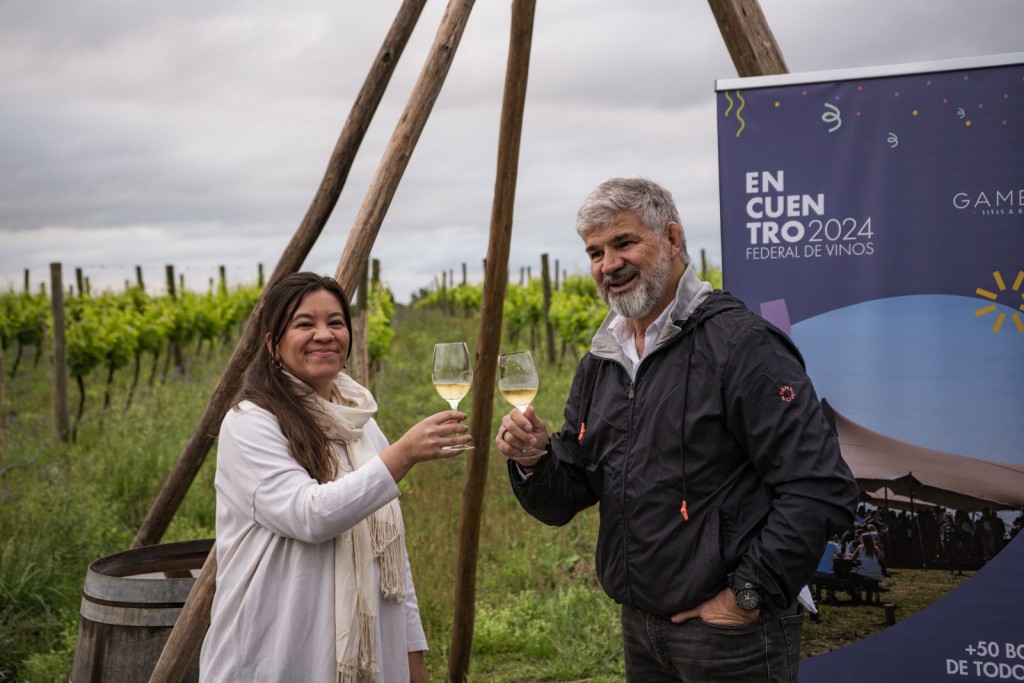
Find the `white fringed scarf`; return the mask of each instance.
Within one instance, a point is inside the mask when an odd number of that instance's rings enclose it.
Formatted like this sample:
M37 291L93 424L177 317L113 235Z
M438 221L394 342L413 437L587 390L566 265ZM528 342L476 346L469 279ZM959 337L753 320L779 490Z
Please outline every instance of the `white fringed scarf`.
M335 539L335 618L337 683L353 683L366 678L375 678L380 672L379 654L376 650L378 609L377 587L373 583L375 559L379 562L380 580L379 591L385 600L400 602L405 599L405 559L402 538L404 528L398 500L393 500ZM301 380L284 372L302 391L297 393L308 411L331 442L342 444L353 472L376 456L377 452L363 431L363 426L376 413L377 405L371 393L343 372L335 378L331 401L326 401ZM343 468L339 468L338 480L348 473Z

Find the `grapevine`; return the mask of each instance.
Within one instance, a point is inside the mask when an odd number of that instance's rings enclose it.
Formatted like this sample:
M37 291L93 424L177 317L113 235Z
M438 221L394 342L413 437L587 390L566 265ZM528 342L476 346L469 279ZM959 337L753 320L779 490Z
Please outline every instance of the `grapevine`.
M42 344L46 333L49 317L49 299L43 294L38 294L5 292L0 295L0 341L5 352L16 343L17 349L10 373L11 378L16 376L24 348L35 347L37 363L42 354Z
M392 323L395 311L394 301L391 292L378 281L372 284L369 295L367 323L368 333L368 347L370 362L378 367L390 349L394 335Z
M180 349L191 343L212 343L217 340L228 341L247 319L260 295L261 287L247 286L229 292L224 289L206 295L186 292L176 298L165 296L150 297L139 287L129 287L123 293L104 292L95 296L87 294L67 297L65 301L65 349L68 371L78 387L78 401L75 423L80 421L85 409L87 378L101 369L105 376L103 408L110 408L113 382L116 373L133 363L134 369L126 404L130 404L138 383L143 356L147 354L153 357L153 370L150 376L150 385L155 381L157 362L163 355L170 359L169 349L176 346ZM44 294L23 294L0 292L0 339L5 350L18 345L9 373L13 378L17 372L23 349L35 346L39 357L52 322L49 298Z
M553 293L549 317L565 348L572 350L577 356L589 347L590 341L608 312L608 307L599 297L594 280L590 277L574 276L565 279L560 290Z

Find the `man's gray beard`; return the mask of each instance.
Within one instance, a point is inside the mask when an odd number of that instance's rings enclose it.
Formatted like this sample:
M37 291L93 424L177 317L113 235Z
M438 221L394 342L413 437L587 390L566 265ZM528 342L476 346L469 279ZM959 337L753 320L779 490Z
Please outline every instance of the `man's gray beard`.
M639 319L648 314L658 302L671 276L672 263L671 258L662 250L656 262L645 271L639 269L635 266L627 266L604 278L598 289L602 298L617 315L630 319ZM624 273L628 275L632 272L639 272L640 282L637 288L620 294L609 292L609 284Z

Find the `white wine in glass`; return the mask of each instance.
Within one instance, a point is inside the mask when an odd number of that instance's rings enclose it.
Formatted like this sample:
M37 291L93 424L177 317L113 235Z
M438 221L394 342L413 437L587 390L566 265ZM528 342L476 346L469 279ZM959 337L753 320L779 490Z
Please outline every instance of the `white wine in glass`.
M539 378L530 350L499 355L498 378L498 388L503 397L523 413L538 393L539 387ZM530 447L523 449L523 454L527 456L535 456L542 455L547 452Z
M447 400L452 410L456 410L459 403L469 392L472 382L472 369L467 345L463 342L452 342L435 344L432 365L432 380L435 388L441 397ZM474 447L469 444L453 446L445 446L442 450L468 450Z
M504 398L510 403L518 408L522 413L529 406L536 395L538 391L538 387L527 387L525 388L508 388L500 390Z

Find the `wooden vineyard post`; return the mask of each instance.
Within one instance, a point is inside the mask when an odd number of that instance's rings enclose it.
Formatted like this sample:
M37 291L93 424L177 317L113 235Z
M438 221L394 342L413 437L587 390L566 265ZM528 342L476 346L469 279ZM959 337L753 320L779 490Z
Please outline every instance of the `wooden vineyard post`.
M50 263L51 285L51 306L54 343L53 356L54 428L61 441L69 441L71 434L68 389L68 377L64 296L62 277L62 267L59 262Z
M447 271L443 271L441 275L440 298L443 311L445 315L451 315L451 308L448 293L448 278Z
M472 403L474 449L467 452L467 467L460 514L452 631L448 663L451 683L464 683L468 674L475 619L475 595L479 540L488 462L491 450L491 427L497 358L500 345L504 301L508 277L508 266L523 114L525 103L536 0L513 0L509 50L499 133L498 153L488 252L486 257Z
M350 302L353 329L352 342L350 348L350 356L347 364L349 373L352 377L372 391L372 381L369 356L369 335L368 324L370 287L369 280L369 269L365 268L356 293L355 301Z
M183 351L180 344L176 343L172 343L169 350L176 372L180 375L184 375L184 360ZM166 285L169 298L173 300L177 300L177 291L175 283L174 268L173 264L166 264L165 269Z
M541 273L543 293L543 318L546 337L546 342L547 360L549 364L553 365L557 359L555 349L554 327L550 319L550 312L552 293L551 280L549 270L549 258L547 253L541 255Z
M4 359L3 344L0 342L0 447L6 453L6 424L5 379L6 373L4 370Z

